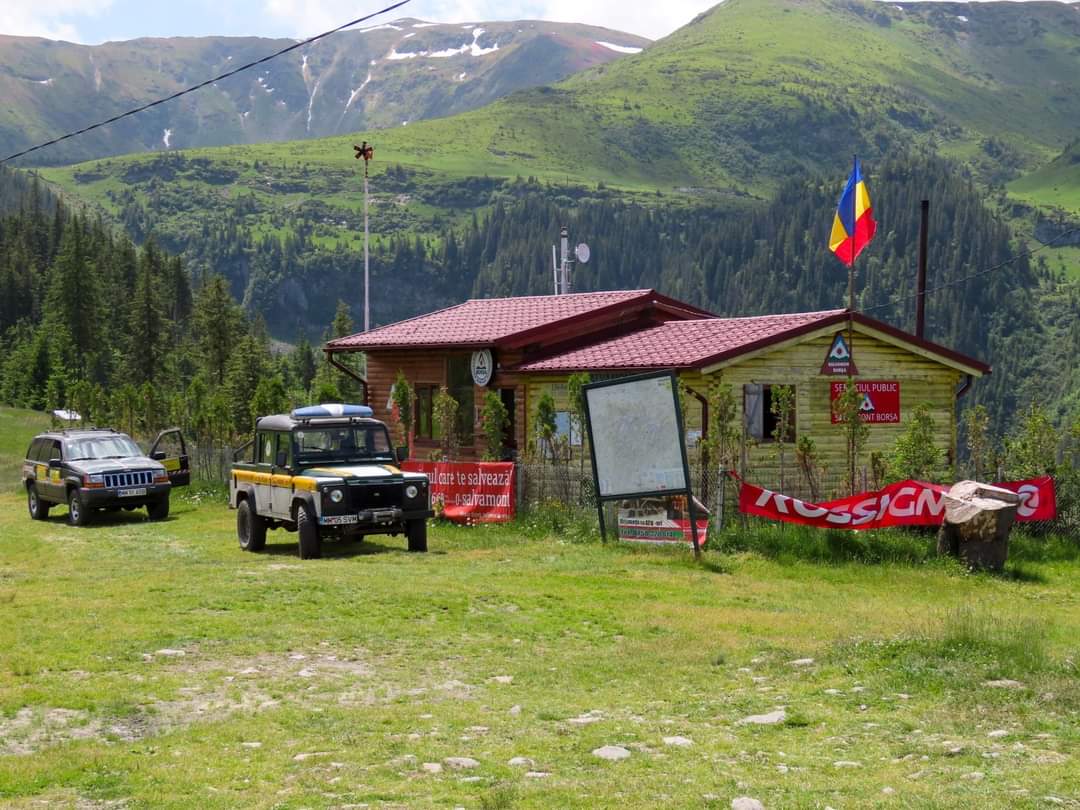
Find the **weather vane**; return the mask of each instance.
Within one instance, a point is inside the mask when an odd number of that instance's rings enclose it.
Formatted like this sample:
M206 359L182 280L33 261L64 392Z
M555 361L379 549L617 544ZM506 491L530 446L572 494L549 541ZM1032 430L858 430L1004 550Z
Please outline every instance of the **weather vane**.
M373 159L374 149L365 139L360 146L354 145L355 157L358 160L362 158L364 160L365 178L368 174L368 164L371 159Z

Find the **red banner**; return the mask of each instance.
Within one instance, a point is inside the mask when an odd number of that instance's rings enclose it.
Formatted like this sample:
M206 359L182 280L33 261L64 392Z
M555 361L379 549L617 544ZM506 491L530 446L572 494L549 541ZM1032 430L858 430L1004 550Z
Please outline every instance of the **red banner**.
M915 525L940 525L944 519L946 486L909 480L892 484L876 492L865 493L820 504L815 504L761 488L744 482L740 490L739 507L741 512L775 520L818 527L862 530L892 526ZM1026 481L1001 483L996 485L1017 493L1022 498L1017 513L1017 521L1053 520L1056 516L1056 502L1053 478L1048 476Z
M861 421L876 424L896 424L900 422L901 413L900 404L900 383L896 381L855 381L856 388L863 396L859 414ZM833 403L842 396L847 386L847 382L835 382L830 384L830 403ZM833 405L832 409L832 424L838 424L841 420Z
M442 512L447 518L456 522L505 522L513 519L515 512L515 467L514 463L490 462L430 462L409 460L400 466L404 470L424 473L429 477L433 503L442 502Z

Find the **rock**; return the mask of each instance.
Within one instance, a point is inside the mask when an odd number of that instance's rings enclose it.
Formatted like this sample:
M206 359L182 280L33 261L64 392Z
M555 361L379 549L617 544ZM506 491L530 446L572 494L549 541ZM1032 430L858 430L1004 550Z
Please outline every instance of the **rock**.
M536 764L532 759L525 757L519 757L521 756L512 758L508 761L508 765L515 767L525 767L530 768Z
M693 745L693 741L688 738L681 736L670 736L663 738L663 743L668 746L681 747L689 747Z
M529 771L525 773L525 777L530 778L545 778L551 775L549 772L535 771Z
M623 747L607 745L593 750L592 754L602 759L610 761L616 761L625 759L630 757L630 751Z
M257 741L251 741L249 742L242 742L241 745L242 747L250 749L257 749L262 747L262 743Z
M592 710L577 717L568 719L566 722L575 725L585 725L597 722L603 719L602 713L596 710Z
M450 757L443 760L445 764L454 769L469 769L477 767L481 764L476 760L470 757Z
M891 787L885 786L887 787L883 787L881 792L886 795L891 795L895 793L895 789Z
M306 753L300 753L294 756L293 761L300 762L316 757L323 756L328 756L332 752L310 752Z
M304 668L297 673L299 677L306 678L310 678L315 676L316 672L310 669Z
M800 667L804 667L813 665L816 661L812 658L800 658L788 662L789 666Z
M247 676L260 674L260 669L253 667L248 667L237 674Z
M855 761L838 760L833 763L833 767L838 769L847 768L858 768L862 767L862 763Z
M786 720L786 711L782 708L765 714L748 716L736 721L736 725L774 725L782 723Z
M984 681L983 685L992 688L1015 689L1022 689L1026 686L1021 682L1010 679L997 679L997 680Z
M501 675L491 678L490 680L496 683L503 684L511 684L513 681L513 676L507 675Z
M522 709L520 705L513 705L509 710L509 714L512 716L517 716L521 714Z
M842 690L832 688L824 690L824 694L835 696L844 694Z
M443 768L441 764L436 762L426 762L422 764L421 768L425 773L437 774L442 772Z
M1008 736L1009 732L1004 729L996 729L988 732L987 737L994 739L1002 738Z
M181 657L186 655L185 650L166 648L156 650L155 655L166 657Z
M754 798L744 796L733 799L731 803L731 810L765 810L764 805L758 800Z
M960 778L971 781L978 781L982 780L985 776L985 774L981 772L975 771L964 775Z
M467 777L464 777L459 780L463 783L476 783L480 782L484 779L479 776L471 776Z

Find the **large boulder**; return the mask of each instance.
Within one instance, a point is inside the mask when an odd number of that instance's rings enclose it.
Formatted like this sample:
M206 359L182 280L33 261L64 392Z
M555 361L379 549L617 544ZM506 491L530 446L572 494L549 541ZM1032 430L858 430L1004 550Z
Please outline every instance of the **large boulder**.
M1009 533L1014 522L1020 500L1016 493L994 486L973 481L961 481L951 488L945 498L945 517L938 536L938 552L960 558L972 569L1001 571L1007 558Z

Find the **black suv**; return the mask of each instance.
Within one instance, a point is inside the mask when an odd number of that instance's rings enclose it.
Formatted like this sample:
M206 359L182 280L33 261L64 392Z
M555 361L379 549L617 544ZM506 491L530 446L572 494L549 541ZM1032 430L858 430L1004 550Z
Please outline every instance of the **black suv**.
M164 520L169 515L169 496L172 487L187 485L190 481L189 463L183 437L178 429L162 431L147 456L129 436L111 429L86 428L51 431L33 438L21 471L30 515L34 520L45 520L52 505L67 504L69 524L83 526L96 509L119 510L146 506L150 520Z

